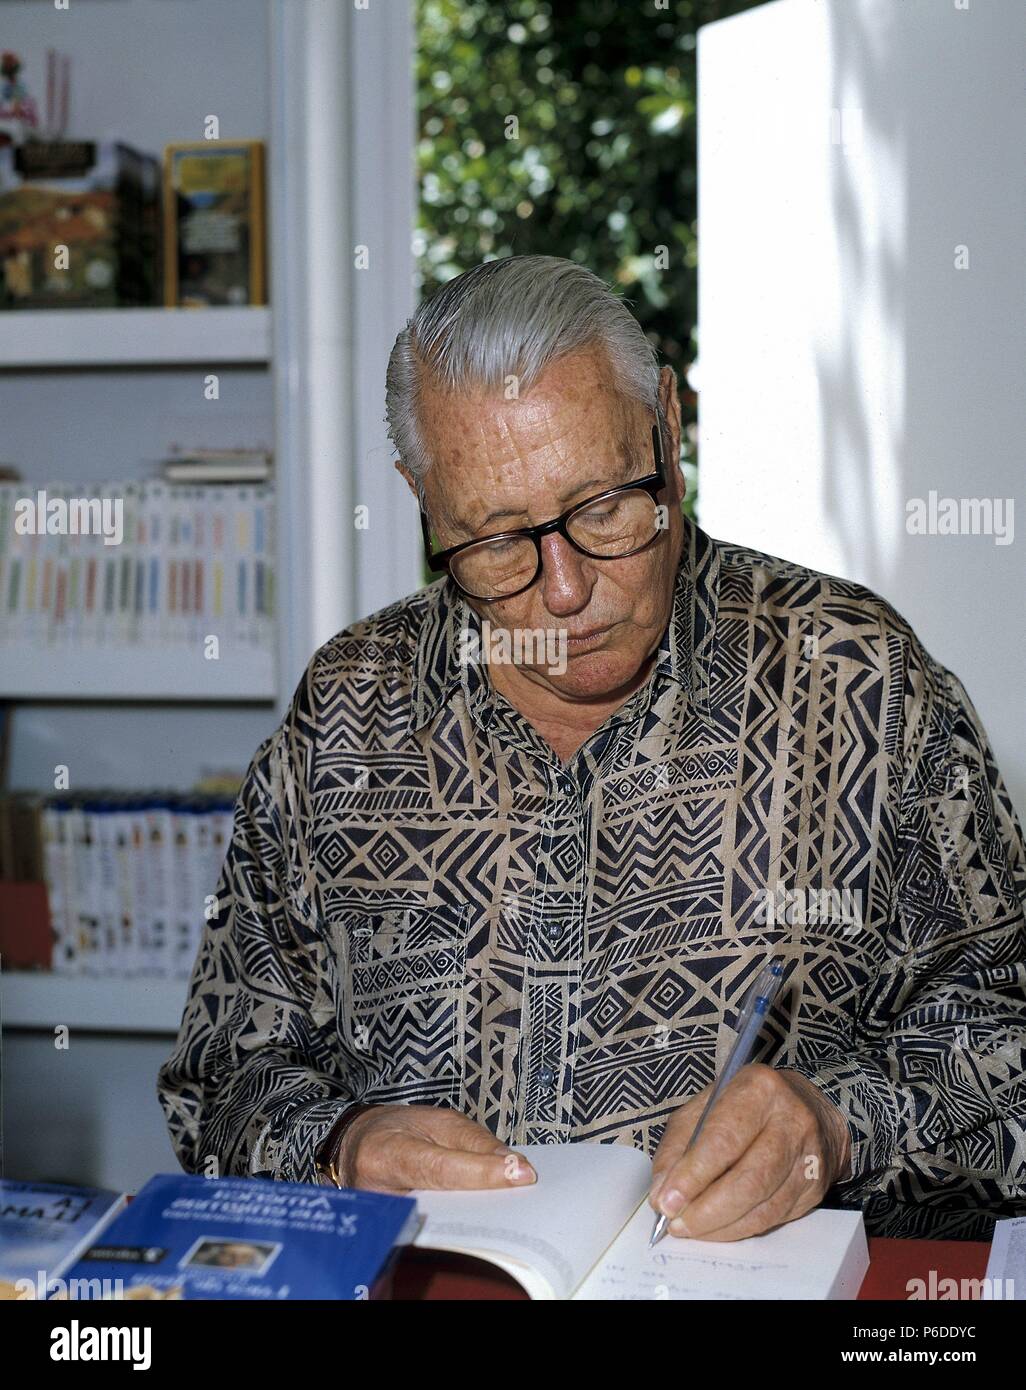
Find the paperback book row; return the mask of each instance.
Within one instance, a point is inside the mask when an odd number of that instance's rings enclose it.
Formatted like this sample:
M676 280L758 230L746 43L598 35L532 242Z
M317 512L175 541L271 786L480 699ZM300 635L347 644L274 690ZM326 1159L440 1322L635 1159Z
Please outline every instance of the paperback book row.
M188 979L194 963L204 922L216 912L218 880L232 832L233 803L224 796L187 796L160 792L141 796L98 794L49 799L41 808L44 871L53 933L51 970L62 975L131 976Z
M159 479L110 482L94 486L53 483L31 491L24 481L0 484L0 642L64 648L189 647L217 638L216 657L223 642L265 649L273 644L275 601L274 539L275 515L273 484L174 484Z

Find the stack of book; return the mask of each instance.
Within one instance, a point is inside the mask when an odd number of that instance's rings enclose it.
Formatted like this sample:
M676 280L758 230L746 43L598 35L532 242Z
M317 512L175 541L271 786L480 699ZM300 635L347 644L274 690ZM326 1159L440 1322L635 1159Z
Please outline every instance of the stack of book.
M183 794L163 791L129 794L107 791L85 792L72 796L45 798L25 792L0 797L0 886L45 882L50 928L40 927L40 943L23 964L67 975L124 976L188 979L204 923L216 913L218 880L233 830L233 796L224 792Z
M160 480L112 482L91 487L56 482L31 491L24 482L0 483L0 642L58 649L116 648L137 650L206 647L217 657L226 643L268 649L272 646L275 603L274 536L274 497L272 484L173 484Z
M225 448L201 447L183 450L179 448L160 462L164 481L178 483L242 483L257 484L270 482L273 458L268 450L257 448L231 447Z
M103 792L48 800L41 809L45 877L54 937L51 967L58 974L186 979L191 973L204 923L216 914L218 880L232 832L233 805L229 797L158 792L130 795Z

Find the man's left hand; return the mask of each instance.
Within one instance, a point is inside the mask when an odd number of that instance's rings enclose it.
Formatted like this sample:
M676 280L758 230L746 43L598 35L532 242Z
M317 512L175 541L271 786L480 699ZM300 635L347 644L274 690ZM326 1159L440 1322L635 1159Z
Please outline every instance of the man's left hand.
M712 1087L698 1094L671 1115L653 1161L653 1180L650 1204L670 1217L669 1234L711 1241L731 1241L753 1236L802 1216L817 1205L834 1182L849 1175L850 1137L844 1116L811 1081L797 1073L753 1063L743 1068L720 1095L693 1149L684 1155Z

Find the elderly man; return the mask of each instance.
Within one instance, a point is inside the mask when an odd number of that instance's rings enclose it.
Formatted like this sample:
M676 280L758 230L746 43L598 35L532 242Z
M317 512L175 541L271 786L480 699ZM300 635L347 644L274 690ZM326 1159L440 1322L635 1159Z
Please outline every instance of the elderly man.
M653 1206L679 1235L733 1241L798 1217L826 1198L862 1208L875 1233L977 1236L1023 1203L1026 1166L1024 847L1012 808L967 695L886 603L862 587L712 539L681 515L680 414L675 385L625 306L588 270L551 257L485 263L443 287L399 335L388 367L388 416L401 471L420 501L430 562L445 578L331 639L313 658L282 724L257 752L240 795L214 919L207 923L176 1050L160 1072L160 1096L184 1167L376 1188L486 1188L535 1179L527 1163L507 1164L507 1145L589 1141L630 1143L654 1154ZM729 1085L692 1150L685 1151L755 975L774 956L787 975L753 1061Z

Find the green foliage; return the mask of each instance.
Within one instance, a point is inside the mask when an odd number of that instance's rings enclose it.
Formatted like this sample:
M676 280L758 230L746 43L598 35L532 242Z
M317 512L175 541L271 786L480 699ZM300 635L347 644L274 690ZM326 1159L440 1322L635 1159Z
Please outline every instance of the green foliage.
M695 119L697 27L763 0L669 0L665 9L650 0L505 0L418 0L418 64L420 209L417 248L421 290L425 293L483 260L515 254L554 254L578 261L620 289L660 354L678 373L687 427L685 458L693 495L694 398L683 375L695 352L697 236Z

